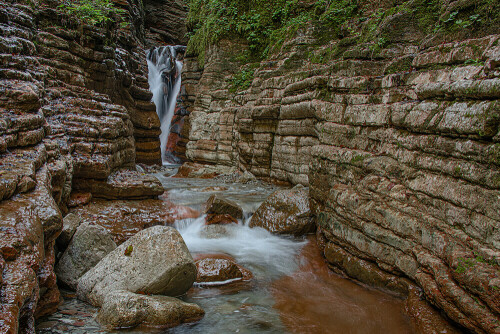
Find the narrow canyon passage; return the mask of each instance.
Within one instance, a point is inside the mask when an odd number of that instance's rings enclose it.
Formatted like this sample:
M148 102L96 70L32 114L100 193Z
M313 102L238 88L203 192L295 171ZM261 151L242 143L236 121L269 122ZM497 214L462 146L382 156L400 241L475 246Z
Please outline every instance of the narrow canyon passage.
M395 333L500 334L500 1L485 0L0 0L0 334L169 333Z

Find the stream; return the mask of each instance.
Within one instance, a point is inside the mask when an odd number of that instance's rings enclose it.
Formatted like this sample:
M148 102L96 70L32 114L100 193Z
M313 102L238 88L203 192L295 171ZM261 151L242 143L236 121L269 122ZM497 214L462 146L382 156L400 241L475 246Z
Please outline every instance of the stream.
M255 181L247 184L221 181L217 179L192 179L172 178L161 173L156 173L166 190L167 196L161 196L176 204L200 210L210 195L217 193L240 204L244 210L245 218L237 224L223 225L211 225L218 227L208 234L204 226L204 217L178 220L173 224L180 232L194 258L207 254L223 254L231 256L241 265L254 273L251 281L242 281L222 286L193 286L182 299L199 305L207 312L201 321L164 330L145 328L138 328L113 332L140 333L385 333L412 333L409 321L404 312L404 301L382 292L363 286L339 276L329 270L320 253L313 235L303 238L295 238L274 235L261 228L249 228L247 224L253 211L278 187ZM71 292L63 291L65 299L58 312L43 320L37 327L37 333L100 333L105 332L94 319L98 310L79 301Z

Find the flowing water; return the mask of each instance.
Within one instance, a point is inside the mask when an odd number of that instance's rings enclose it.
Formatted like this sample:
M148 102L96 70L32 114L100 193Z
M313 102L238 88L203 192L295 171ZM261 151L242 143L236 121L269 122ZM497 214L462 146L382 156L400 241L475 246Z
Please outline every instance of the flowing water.
M185 47L179 46L164 46L156 48L147 51L148 74L148 79L150 90L153 94L152 100L156 106L156 111L161 123L161 133L160 137L162 162L165 164L168 163L166 150L170 129L171 121L174 115L177 99L181 86L181 78L182 62L176 58L178 50Z
M333 273L328 269L312 236L307 239L286 237L274 235L263 229L248 227L249 218L259 205L277 188L263 183L242 184L238 183L224 183L211 179L172 179L158 174L157 176L168 190L168 199L177 204L191 206L199 211L210 195L217 193L240 204L245 212L246 219L237 225L226 225L222 232L206 233L203 217L178 221L175 225L180 232L194 257L204 254L224 254L232 256L240 264L252 271L254 277L251 282L241 282L223 286L212 287L196 286L190 290L184 300L196 303L204 308L206 315L199 323L171 328L164 333L373 333L411 333L408 319L404 314L404 302L385 293L356 284Z
M167 191L162 198L176 204L188 206L199 211L210 195L217 193L240 204L245 212L245 219L237 224L204 226L204 217L178 220L173 225L179 230L195 259L211 254L230 256L239 264L252 272L252 280L235 282L224 286L210 286L196 285L181 299L199 304L207 312L201 321L169 329L138 328L113 332L178 334L191 333L382 333L411 333L410 324L404 313L404 301L385 293L362 286L332 273L325 264L313 236L306 238L296 238L274 235L261 228L249 228L248 222L253 212L278 187L254 181L248 184L223 182L216 179L192 179L172 178L162 173L156 173ZM37 333L69 333L73 334L105 332L93 318L98 311L76 300L70 293L66 293L68 297L59 312L44 320Z

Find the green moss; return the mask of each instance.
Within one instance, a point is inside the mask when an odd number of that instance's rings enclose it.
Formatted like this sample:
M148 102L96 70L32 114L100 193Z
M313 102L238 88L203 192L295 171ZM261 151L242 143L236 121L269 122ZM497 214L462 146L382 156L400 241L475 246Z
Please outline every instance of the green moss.
M229 90L232 93L240 92L249 88L254 78L254 74L256 67L257 69L258 64L250 64L252 65L243 66L240 71L235 74L231 80Z
M386 25L381 29L381 24L397 14L405 13L413 27L416 23L423 34L446 34L452 32L473 32L479 29L498 32L500 5L496 0L477 0L455 12L447 12L448 8L444 0L411 0L392 6L375 10L363 10L366 0L318 0L312 1L285 0L190 0L187 24L189 40L187 54L197 55L203 65L207 46L216 44L223 38L237 38L245 41L250 53L245 58L247 62L255 62L275 54L282 49L286 41L297 35L299 31L310 32L316 39L314 46L317 50L321 50L333 40L337 40L336 46L327 51L311 52L308 58L314 63L325 63L342 54L347 48L359 43L371 43L371 51L372 57L379 55L381 50L392 45L391 34ZM405 63L398 67L389 68L387 73L392 73L409 70L409 64Z
M351 164L355 164L359 162L362 162L366 157L362 155L355 155L351 160L350 162Z

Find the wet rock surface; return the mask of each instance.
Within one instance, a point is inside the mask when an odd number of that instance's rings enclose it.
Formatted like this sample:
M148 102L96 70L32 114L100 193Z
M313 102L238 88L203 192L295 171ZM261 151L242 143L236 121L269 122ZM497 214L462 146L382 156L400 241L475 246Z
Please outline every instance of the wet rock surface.
M93 267L103 258L117 247L110 234L105 228L98 225L92 225L88 223L83 223L78 228L55 268L58 279L65 287L76 290L79 278L83 276L87 271Z
M48 1L36 6L27 1L0 1L1 33L0 51L2 79L0 83L2 94L0 98L0 198L0 225L2 283L0 287L0 327L11 332L34 332L34 318L54 311L59 303L59 292L54 271L55 256L54 243L62 228L62 213L66 214L69 206L85 204L68 203L74 178L85 179L105 179L116 169L133 166L136 161L154 162L159 160L159 149L149 148L145 152L134 140L155 144L160 126L154 122L156 116L148 94L137 94L143 90L147 92L147 81L144 76L146 63L140 38L133 29L118 27L111 32L103 28L79 24L56 8L58 4ZM126 7L124 21L132 21L129 13L141 14L136 3L120 4ZM14 219L14 214L23 215Z
M235 260L228 256L218 255L208 255L206 256L197 256L198 260L196 260L197 274L196 283L199 285L220 285L229 284L236 281L249 280L252 276L251 272L236 263Z
M79 301L74 293L66 290L61 290L61 296L64 301L62 305L57 308L53 314L38 319L36 325L36 333L41 333L45 334L54 333L62 334L66 333L79 334L98 332L101 331L101 327L95 318L96 318L98 309L88 304Z
M207 225L220 224L226 224L237 223L238 221L230 215L228 214L208 214L205 219L205 221Z
M115 291L127 291L135 293L157 294L171 296L179 296L186 292L192 285L196 277L196 267L190 254L181 236L173 227L155 226L142 231L133 236L109 254L79 280L77 292L79 298L96 306L101 306L108 295Z
M78 282L77 294L78 298L101 308L98 317L100 323L111 328L140 325L149 326L175 326L181 323L195 321L201 318L204 313L200 307L194 304L187 304L175 298L165 296L179 296L185 293L192 285L196 278L196 267L191 256L180 234L172 227L155 226L138 233L110 253L82 277Z
M225 166L217 165L205 165L197 163L190 162L186 162L179 168L177 174L173 177L180 178L208 178L206 179L214 178L220 175L229 174L235 171L234 167Z
M73 209L71 212L79 216L83 222L100 225L108 230L117 244L121 244L135 234L147 228L157 225L173 224L176 219L195 218L199 216L199 212L188 207L175 205L164 198L164 200L131 200L133 201L121 200L110 201L104 200L94 200L88 206Z
M252 217L250 224L251 227L262 227L274 233L287 234L292 234L298 236L306 234L314 231L315 225L309 207L309 192L307 188L301 187L297 187L287 190L279 190L272 194L257 210Z
M99 322L109 328L121 328L134 327L138 325L158 328L165 327L173 327L185 323L197 321L203 317L204 311L197 305L193 303L186 303L176 298L159 295L152 296L133 293L126 291L114 292L107 296L97 317Z
M246 46L233 39L220 41L217 46L207 50L205 67L200 67L195 57L186 57L184 69L188 109L189 138L186 143L186 156L201 163L235 165L259 177L310 186L311 210L323 237L339 251L329 252L332 267L365 281L382 282L384 274L407 277L422 289L428 302L471 331L495 333L499 331L498 310L499 290L491 284L499 279L499 218L498 107L499 90L498 51L499 35L475 35L457 40L451 35L435 39L433 35L424 37L413 21L404 27L405 34L398 33L403 21L413 19L399 13L381 25L386 31L393 21L398 29L388 31L388 47L373 53L373 42L353 42L352 36L334 40L322 50L314 51L320 59L324 50L336 49L336 54L323 64L310 62L310 46L318 41L311 29L291 37L270 61L263 62L253 73L253 80L247 91L230 93L231 80L220 83L220 77L231 78L242 68L230 56ZM373 276L365 272L360 263L379 269ZM396 291L401 291L401 285L394 283ZM470 59L482 59L473 65ZM452 7L459 3L442 4Z
M109 175L106 181L91 179L80 179L74 181L74 189L77 191L92 193L94 198L102 198L111 200L116 199L139 199L156 198L164 192L163 187L157 178L149 174L145 174L140 172L127 170L120 170Z
M205 213L209 215L228 215L236 219L243 219L243 211L241 207L236 203L217 194L212 194L208 200L205 206Z
M63 222L63 227L61 232L59 236L56 241L59 251L63 251L67 248L77 229L80 225L82 221L80 217L72 213L70 213L64 217Z

